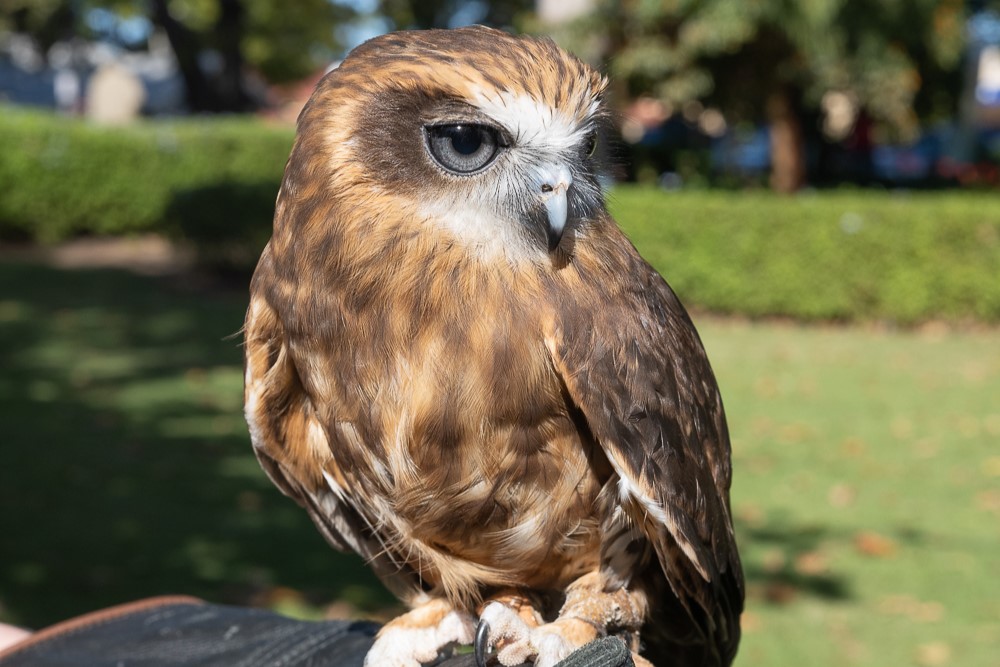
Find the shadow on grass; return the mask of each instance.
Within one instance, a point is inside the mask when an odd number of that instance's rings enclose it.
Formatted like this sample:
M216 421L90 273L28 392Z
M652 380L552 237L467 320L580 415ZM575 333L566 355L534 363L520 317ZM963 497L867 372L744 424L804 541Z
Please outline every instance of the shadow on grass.
M238 338L226 338L240 329L246 302L245 292L206 294L170 288L165 280L142 278L120 271L64 271L20 264L0 264L0 398L3 429L0 501L0 618L36 627L106 605L167 592L195 594L219 602L250 603L275 586L294 588L317 600L340 598L360 607L378 607L393 601L357 557L335 552L324 543L303 511L273 488L254 460L241 412L241 355Z
M242 366L238 335L246 305L246 290L195 291L171 286L171 282L113 270L63 271L31 264L0 264L0 397L3 432L0 498L0 618L36 627L104 606L162 593L185 593L228 604L262 604L267 591L294 589L313 601L343 600L360 609L380 608L395 603L357 556L334 552L323 541L302 510L275 490L254 459L241 412ZM850 598L849 582L833 573L803 571L802 560L830 536L823 529L788 525L780 521L740 527L749 592L779 602L791 592L836 600ZM777 565L760 556L772 548L784 558Z
M829 571L819 555L823 542L838 538L825 528L814 526L796 526L781 522L747 527L737 526L738 535L744 547L753 546L742 555L748 597L758 597L770 603L781 604L789 602L802 594L833 601L849 600L852 596L848 581L841 575Z

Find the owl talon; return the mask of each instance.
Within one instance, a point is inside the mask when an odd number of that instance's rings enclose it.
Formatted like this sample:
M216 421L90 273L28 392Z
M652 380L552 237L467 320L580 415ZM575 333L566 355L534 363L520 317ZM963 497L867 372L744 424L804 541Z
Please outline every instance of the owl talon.
M487 661L490 656L491 648L489 639L490 627L488 622L484 620L480 620L476 631L474 643L475 660L478 667L487 667Z

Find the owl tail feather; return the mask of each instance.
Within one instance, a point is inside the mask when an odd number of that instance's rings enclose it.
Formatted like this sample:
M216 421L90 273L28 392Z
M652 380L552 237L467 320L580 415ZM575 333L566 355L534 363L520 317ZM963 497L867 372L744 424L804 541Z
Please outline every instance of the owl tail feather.
M490 589L516 586L517 581L509 570L484 565L456 555L437 545L433 545L401 531L396 533L397 537L390 548L394 554L383 553L381 557L389 558L413 572L415 599L427 595L446 598L455 608L474 613L484 599L486 592Z

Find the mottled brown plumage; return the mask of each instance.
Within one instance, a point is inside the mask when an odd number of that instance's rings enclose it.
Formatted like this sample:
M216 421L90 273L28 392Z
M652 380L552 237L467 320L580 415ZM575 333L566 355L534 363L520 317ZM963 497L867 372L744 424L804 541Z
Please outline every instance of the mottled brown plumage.
M254 276L246 325L246 412L257 456L277 486L302 505L334 547L357 551L414 611L387 625L369 656L369 666L413 665L430 659L447 641L470 641L474 614L490 617L501 662L536 656L542 666L603 631L619 633L637 649L640 630L646 656L662 665L728 665L736 651L744 587L729 512L729 442L721 398L694 326L668 286L640 257L605 210L589 145L602 113L604 78L548 41L515 37L484 28L387 34L361 46L322 81L302 114L277 203L274 233ZM465 172L472 149L495 140L495 153L485 165Z

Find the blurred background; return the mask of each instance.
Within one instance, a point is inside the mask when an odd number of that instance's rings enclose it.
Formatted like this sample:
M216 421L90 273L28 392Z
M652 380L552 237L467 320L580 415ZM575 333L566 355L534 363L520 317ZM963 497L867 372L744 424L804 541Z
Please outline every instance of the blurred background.
M389 617L398 608L358 558L328 549L301 510L271 487L253 457L243 421L240 336L250 271L270 233L273 206L298 113L317 81L355 45L386 30L485 24L552 38L609 74L615 122L600 146L608 160L609 205L627 233L691 308L722 386L733 438L733 506L749 587L741 665L1000 665L1000 12L1000 1L904 0L435 1L387 0L0 0L0 553L0 620L37 627L97 608L160 593L189 593L217 602L269 607L301 617Z

